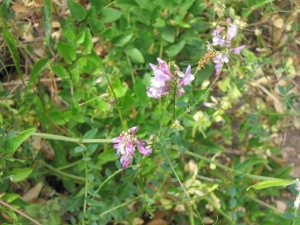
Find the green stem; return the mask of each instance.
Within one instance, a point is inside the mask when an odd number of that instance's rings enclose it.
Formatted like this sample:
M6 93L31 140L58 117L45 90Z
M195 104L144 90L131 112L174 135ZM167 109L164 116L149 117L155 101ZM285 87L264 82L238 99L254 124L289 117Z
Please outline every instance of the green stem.
M159 58L162 58L163 51L164 45L164 40L165 39L161 38L160 48L159 53Z
M131 69L130 68L131 74L131 76L133 84L135 83L135 79L134 75L131 61L128 55L127 56L127 60L129 65Z
M162 150L164 153L165 157L166 157L168 162L171 167L174 174L179 183L185 194L190 201L191 205L195 208L194 209L203 225L204 225L204 224L200 215L196 207L190 197L189 194L188 194L186 189L182 183L177 173L174 168L172 163L167 154L164 147L160 141L159 143L160 145Z
M268 177L255 175L250 174L242 172L242 171L235 170L221 164L217 162L207 158L195 153L188 151L186 151L186 154L210 163L216 165L216 166L225 170L231 172L235 174L242 174L246 177L253 178L251 179L264 180L276 180L277 178Z
M171 120L173 120L171 124L171 126L175 123L176 115L176 96L177 90L175 87L174 92L174 97L173 95L174 99L173 116L173 119Z
M227 215L226 214L226 213L221 210L214 202L207 197L204 199L218 212L225 218L231 222L233 220Z
M86 212L87 199L88 195L88 169L86 161L84 161L85 171L85 195L84 200L83 215L82 225L84 225L85 224ZM85 157L85 155L83 152L83 157Z
M107 75L105 75L107 79L108 85L109 85L112 92L114 96L116 103L117 108L119 115L122 125L123 130L127 130L127 126L125 125L124 121L120 107L118 100L111 84L109 80Z
M104 212L99 215L100 218L106 214L111 212L117 209L127 205L130 203L135 201L144 196L141 195L124 203L120 204L119 205Z
M165 105L162 118L160 122L160 128L158 133L158 137L160 137L162 131L163 123L164 125L164 120L166 113L168 104L169 96L165 102Z
M110 139L88 139L72 138L59 135L50 134L42 133L33 133L32 136L39 137L47 139L57 140L70 142L83 143L112 143L112 140ZM22 133L20 132L15 132L18 133Z
M245 196L250 199L260 204L261 205L262 205L274 211L274 212L278 212L278 213L282 214L285 212L280 210L281 209L277 209L277 208L270 205L266 203L265 202L251 196L247 194Z
M90 103L92 101L97 99L101 97L102 96L97 96L89 100L87 100L87 101L80 104L78 105L80 106Z
M193 209L191 204L189 204L188 207L189 207L189 211L190 223L191 225L195 225L195 222L193 213Z
M85 178L66 173L59 170L50 165L43 161L41 161L42 166L43 165L51 171L57 174L67 178L82 182L85 182L86 180Z

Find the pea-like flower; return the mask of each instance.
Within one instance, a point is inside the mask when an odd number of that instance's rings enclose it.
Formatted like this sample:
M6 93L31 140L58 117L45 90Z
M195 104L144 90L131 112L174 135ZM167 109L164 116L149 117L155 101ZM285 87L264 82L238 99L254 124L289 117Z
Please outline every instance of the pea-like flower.
M189 65L186 70L185 74L179 70L179 69L176 65L175 67L176 73L179 77L175 77L172 73L167 63L159 58L157 58L159 65L160 66L157 66L153 64L149 64L152 69L154 73L154 77L151 78L150 83L151 81L151 86L147 88L147 94L149 97L156 98L160 98L167 95L172 89L176 89L177 90L177 94L179 97L185 92L183 88L183 86L187 86L190 82L194 80L194 75L191 74L191 66Z
M117 137L112 139L113 143L113 148L117 150L116 155L117 157L120 153L121 154L120 161L121 164L123 169L129 166L131 162L131 160L134 156L135 149L137 148L140 153L144 155L148 155L152 153L152 149L148 146L147 147L147 142L143 140L141 140L135 135L138 128L139 127L135 126L126 131L121 132L120 136Z
M226 22L231 25L228 27L226 37L224 36L226 35L222 35L222 31L225 30L225 27L217 28L219 29L214 30L212 34L213 36L213 40L212 45L214 46L218 46L225 47L227 48L225 52L226 53L220 53L215 56L213 60L215 64L216 62L215 68L216 70L215 75L219 75L223 67L223 64L229 62L229 53L231 52L235 54L240 54L241 50L246 47L244 46L246 45L239 46L241 47L233 48L231 47L231 43L234 38L237 34L238 28L235 24L231 24L231 19L227 18Z

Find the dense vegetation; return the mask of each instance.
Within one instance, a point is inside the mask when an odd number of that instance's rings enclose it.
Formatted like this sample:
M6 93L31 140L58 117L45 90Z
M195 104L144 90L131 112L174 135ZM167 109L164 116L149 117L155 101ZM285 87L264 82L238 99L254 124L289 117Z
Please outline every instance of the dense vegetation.
M300 185L299 181L300 127L300 72L299 60L300 50L299 1L250 0L213 1L207 0L52 0L0 0L0 15L0 224L41 224L45 225L68 224L133 224L137 225L260 224L299 224Z

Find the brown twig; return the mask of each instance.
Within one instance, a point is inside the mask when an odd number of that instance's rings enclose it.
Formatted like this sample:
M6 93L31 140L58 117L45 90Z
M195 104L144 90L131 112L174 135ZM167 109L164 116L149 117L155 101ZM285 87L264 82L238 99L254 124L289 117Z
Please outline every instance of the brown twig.
M26 218L32 222L37 225L43 225L37 221L23 212L17 209L5 202L0 199L0 204L12 210L17 213Z

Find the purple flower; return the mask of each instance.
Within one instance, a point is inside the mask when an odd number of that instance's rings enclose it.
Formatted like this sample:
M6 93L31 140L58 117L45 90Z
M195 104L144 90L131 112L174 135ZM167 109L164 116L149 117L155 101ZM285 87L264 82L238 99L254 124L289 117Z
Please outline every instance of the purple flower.
M224 54L220 53L216 56L215 56L213 60L216 65L215 66L215 70L216 70L215 74L216 76L220 74L223 67L224 62L225 63L228 63L229 61L229 54L228 49Z
M148 155L152 153L152 149L151 148L147 146L147 142L139 139L139 138L135 136L135 134L138 128L139 127L135 126L126 131L127 132L121 132L120 136L117 137L112 139L113 143L113 148L117 150L116 155L117 157L120 153L121 154L120 161L121 164L123 169L129 166L132 158L134 157L134 152L136 147L137 147L140 153L144 155Z
M240 54L241 50L245 48L247 46L243 45L239 47L233 49L232 52L235 54Z
M182 73L176 65L175 67L176 73L178 76L184 78L180 81L177 77L174 77L167 63L159 58L157 58L159 65L160 66L157 66L153 64L149 64L152 69L154 73L154 77L151 78L150 83L151 81L151 86L146 88L147 90L147 94L149 97L156 98L160 98L164 96L168 95L169 91L173 89L175 83L178 95L178 96L182 96L180 95L185 92L184 91L182 87L188 85L193 79L194 81L194 77L191 73L191 66L189 65L186 70L185 74Z
M229 53L232 52L235 54L240 54L241 50L246 47L245 46L245 45L235 48L231 48L231 42L237 34L238 30L238 28L235 24L231 24L231 23L231 19L227 17L226 22L227 23L232 25L229 26L227 30L226 39L223 39L222 36L221 32L226 29L224 28L226 27L221 27L213 31L212 36L213 34L213 40L212 45L216 46L217 45L221 46L222 47L227 47L225 53L220 53L216 56L215 56L213 60L216 65L215 66L216 72L214 74L219 75L223 67L223 64L229 62ZM225 35L226 34L222 35L225 36Z
M236 36L238 30L236 25L232 25L228 28L227 33L227 40L230 41Z

